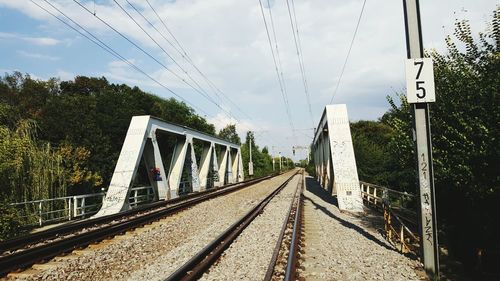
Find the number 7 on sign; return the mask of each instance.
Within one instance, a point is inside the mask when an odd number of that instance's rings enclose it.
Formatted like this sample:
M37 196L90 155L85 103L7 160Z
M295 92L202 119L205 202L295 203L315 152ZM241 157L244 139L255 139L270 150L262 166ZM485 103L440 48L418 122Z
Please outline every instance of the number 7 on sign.
M406 71L407 93L407 101L410 103L418 103L435 102L434 76L433 69L433 63L431 58L414 58L406 60Z

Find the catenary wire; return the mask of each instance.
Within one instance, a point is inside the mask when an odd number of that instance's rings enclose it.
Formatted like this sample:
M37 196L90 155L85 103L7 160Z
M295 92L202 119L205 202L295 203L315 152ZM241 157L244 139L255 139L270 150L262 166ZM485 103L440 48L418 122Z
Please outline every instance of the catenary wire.
M184 58L188 61L205 80L214 90L215 88L215 93L219 96L217 93L219 93L223 96L241 113L250 119L253 118L245 112L221 90L201 71L196 65L192 59L189 54L182 45L173 33L167 26L165 22L159 15L156 10L151 4L149 0L145 0L151 9L158 19L162 24L165 29L170 35L178 46L179 49L175 48L181 55ZM167 39L163 35L162 36L166 41ZM168 41L170 45L170 41Z
M293 132L294 127L290 112L289 107L288 101L283 89L282 81L281 81L278 69L276 58L274 52L270 35L269 30L265 16L263 8L262 2L263 1L259 0L260 7L265 27L268 40L272 55L275 68L283 100L285 105L285 110L292 130Z
M136 43L126 36L96 14L95 14L86 7L80 2L76 0L72 0L76 3L86 11L92 15L119 35L131 44L153 60L161 66L171 73L179 79L184 83L189 86L197 92L199 93L199 90L194 87L187 81L176 73L167 67L167 66L141 47ZM216 105L216 106L220 106L218 104L207 98L208 101ZM202 96L204 96L203 93Z
M150 79L157 84L197 110L207 115L209 114L203 110L187 100L154 78L136 65L125 58L108 45L94 35L68 16L63 12L47 0L42 0L45 2L77 26L94 38L94 39L91 38L86 34L82 32L42 6L33 0L29 0L41 9L72 29L110 54L124 62L137 71L141 73Z
M303 56L302 46L300 36L297 17L296 18L296 13L295 9L294 0L291 0L291 4L293 13L293 17L295 22L295 33L294 30L294 26L290 12L290 6L287 1L287 6L289 14L292 29L292 33L294 33L294 39L299 61L299 64L303 80L307 103L308 103L308 108L312 124L314 125L314 120L313 116L310 96L309 89L305 67ZM296 32L296 39L295 37Z
M113 0L124 13L141 29L143 33L144 33L165 53L184 74L188 77L190 81L194 83L198 88L195 87L185 81L185 83L191 87L197 92L203 96L209 101L219 108L231 118L232 117L230 113L219 105L199 84L196 80L194 80L190 74L166 51L142 26L141 24L137 22L133 16L129 13L127 11L117 0ZM181 79L177 74L173 74L178 78ZM173 70L169 72L174 73ZM128 0L127 2L132 5ZM134 6L132 7L137 11Z
M366 2L366 0L364 0L363 3L361 10L352 39L350 43L350 44L347 55L342 68L341 71L339 78L337 82L336 87L333 93L331 98L330 103L332 103L333 99L337 92L347 64L353 45L360 23L362 17Z

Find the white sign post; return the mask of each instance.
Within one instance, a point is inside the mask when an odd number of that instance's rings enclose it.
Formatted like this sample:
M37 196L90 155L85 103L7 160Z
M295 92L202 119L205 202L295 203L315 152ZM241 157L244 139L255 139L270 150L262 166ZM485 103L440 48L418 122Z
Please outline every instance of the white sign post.
M435 102L435 96L434 77L432 60L429 58L423 58L424 54L423 49L420 17L419 4L418 0L403 0L407 46L406 76L407 84L407 100L413 110L415 146L417 155L417 160L418 180L420 200L420 227L422 256L425 270L432 280L439 280L439 254L435 200L434 189L434 177L432 155L432 142L430 125L429 102Z
M420 103L435 102L435 90L434 81L433 62L431 58L411 58L406 60L406 75L407 95L407 99L408 103Z

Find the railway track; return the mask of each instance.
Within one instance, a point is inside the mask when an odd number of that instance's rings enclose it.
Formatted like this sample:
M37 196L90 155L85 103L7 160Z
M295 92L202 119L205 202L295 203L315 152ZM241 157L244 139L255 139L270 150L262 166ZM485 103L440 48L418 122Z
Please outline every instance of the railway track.
M276 280L296 280L296 270L298 266L297 260L300 255L299 251L302 227L303 211L304 174L302 174L294 199L291 203L288 212L281 229L278 240L274 249L273 255L264 278L265 281Z
M297 176L297 172L278 187L271 193L262 200L253 208L195 255L180 267L165 280L196 280L209 270L212 266L240 235L258 216L264 212L264 208L289 184L293 177ZM296 220L301 216L300 212L302 199L301 198L304 182L302 173L286 216L268 268L266 276L264 280L272 280L272 278L281 275L274 272L281 267L277 265L278 257L288 256L288 265L285 264L286 269L284 270L289 279L285 280L294 280L295 272L295 262L297 259L297 253L300 229L300 220ZM290 235L289 239L285 238ZM289 250L292 254L288 254Z
M62 254L68 253L76 249L85 247L89 245L142 226L173 214L207 200L233 192L273 177L267 176L199 193L168 201L159 202L140 208L114 215L72 223L0 243L0 277L12 272L22 270L36 263L42 263Z

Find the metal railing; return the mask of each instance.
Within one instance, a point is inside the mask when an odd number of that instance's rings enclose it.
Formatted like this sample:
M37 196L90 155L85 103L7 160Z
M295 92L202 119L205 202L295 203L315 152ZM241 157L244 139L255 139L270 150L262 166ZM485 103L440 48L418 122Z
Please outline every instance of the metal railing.
M360 187L363 201L367 206L376 208L384 213L384 227L386 239L396 247L400 252L405 253L411 252L417 254L419 250L419 246L420 240L417 234L407 226L412 225L415 229L417 225L417 215L415 211L409 209L416 201L416 195L415 195L360 181Z
M80 195L54 198L31 201L10 204L17 208L21 214L21 218L28 222L28 225L37 225L41 226L50 223L83 218L96 213L102 204L105 193L96 193L92 194Z
M41 226L53 223L78 219L86 218L98 212L107 193L99 193L62 197L15 203L10 204L18 210L22 219L27 222L26 226ZM141 187L135 187L131 189L131 193L129 199L130 206L134 207L141 204L153 201L155 196L152 186L143 186Z
M140 187L135 187L131 188L131 191L129 199L129 203L132 208L144 203L152 202L154 198L155 200L155 194L153 189L152 186L142 186Z

